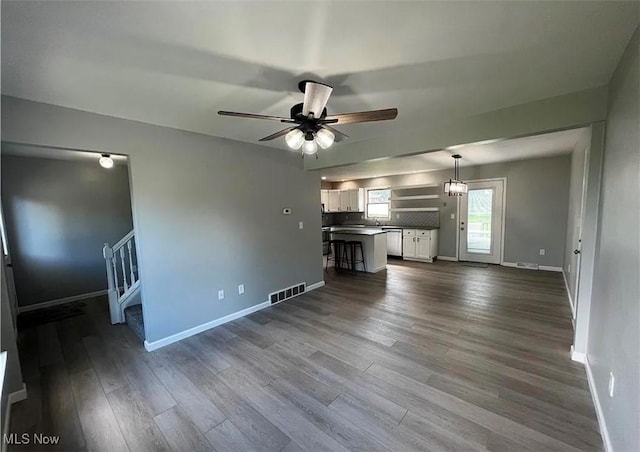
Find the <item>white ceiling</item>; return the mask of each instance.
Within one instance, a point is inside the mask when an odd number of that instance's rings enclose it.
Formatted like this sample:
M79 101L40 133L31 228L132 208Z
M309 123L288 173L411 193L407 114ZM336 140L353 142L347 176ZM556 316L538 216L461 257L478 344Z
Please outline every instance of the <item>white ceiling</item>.
M367 161L357 164L340 167L329 168L321 170L321 174L328 181L340 181L378 177L422 172L453 168L453 160L451 156L458 153L463 157L460 161L461 167L546 157L570 153L580 136L587 129L573 129L564 131L506 140L484 143L477 143L453 147L445 150L403 157Z
M2 93L10 95L130 119L250 142L279 130L279 123L217 116L220 109L287 116L290 107L303 99L295 87L300 79L311 77L336 87L328 106L330 114L398 106L400 112L396 121L342 126L341 130L352 136L346 144L434 120L465 116L606 84L638 22L638 2L546 2L540 1L484 2L231 2L49 2L3 1L2 6ZM285 149L282 138L268 144Z
M24 145L20 144L6 142L2 142L0 154L6 155L26 157L43 158L58 160L83 161L94 161L97 165L102 153L87 151L73 150L43 146ZM113 154L109 154L116 165L127 165L127 157L123 155Z

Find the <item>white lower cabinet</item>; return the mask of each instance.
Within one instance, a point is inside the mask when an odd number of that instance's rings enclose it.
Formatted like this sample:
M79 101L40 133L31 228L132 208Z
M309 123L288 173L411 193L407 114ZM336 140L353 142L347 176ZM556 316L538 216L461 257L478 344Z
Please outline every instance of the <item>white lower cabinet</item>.
M415 260L431 262L437 257L438 249L438 232L436 229L430 230L408 229L403 229L403 258L409 260Z

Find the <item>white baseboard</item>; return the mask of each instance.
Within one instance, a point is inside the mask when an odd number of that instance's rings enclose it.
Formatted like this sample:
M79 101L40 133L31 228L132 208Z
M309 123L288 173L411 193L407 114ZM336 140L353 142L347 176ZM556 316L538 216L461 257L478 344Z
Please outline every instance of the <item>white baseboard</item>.
M570 355L572 360L583 364L586 364L586 355L583 353L575 351L574 347L572 344L570 351Z
M445 256L437 256L438 261L439 260L446 261L451 261L456 262L459 260L455 257Z
M309 291L317 289L326 285L324 280L321 281L317 282L310 285L306 286L306 291Z
M562 269L562 274L569 303L571 312L572 314L572 319L576 319L576 314L574 306L573 301L569 287L568 281L565 273Z
M25 383L23 382L21 389L12 393L8 394L2 434L4 439L4 435L9 433L10 426L11 410L12 405L27 398L27 388ZM8 442L2 440L2 452L6 452L7 450Z
M546 271L561 272L563 271L562 267L549 266L539 265L538 270ZM534 269L529 269L521 267L518 267L517 263L513 262L502 262L500 265L507 267L520 268L530 270L536 270Z
M22 387L21 389L12 393L8 394L8 404L13 404L26 399L27 397L27 388L26 383L23 382Z
M605 452L613 452L613 449L607 427L603 411L596 388L588 357L585 355L584 363L588 379L589 387L592 397L602 438L604 444Z
M152 342L144 340L144 346L147 351L153 351L205 331L223 324L248 315L266 308L272 305L270 301L266 301L228 315L223 317L197 326ZM306 286L306 292L325 286L325 281L320 281Z
M550 266L539 265L539 270L557 272L563 272L563 268L562 267Z
M53 300L30 305L18 307L18 313L22 313L40 309L48 308L54 306L76 301L82 300L99 296L106 295L108 292L108 290L102 290L83 294L57 299Z

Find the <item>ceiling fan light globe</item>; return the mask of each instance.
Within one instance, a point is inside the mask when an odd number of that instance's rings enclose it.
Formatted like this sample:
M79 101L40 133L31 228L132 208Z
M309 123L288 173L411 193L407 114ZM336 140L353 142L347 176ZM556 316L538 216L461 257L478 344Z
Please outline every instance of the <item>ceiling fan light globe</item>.
M303 153L306 155L312 155L317 153L317 148L318 148L317 144L315 140L305 140L302 146Z
M298 150L303 144L305 140L304 133L298 129L294 129L285 135L285 140L287 144L291 149Z
M316 132L316 142L322 149L326 149L332 145L335 139L335 134L330 131L330 130L322 128Z

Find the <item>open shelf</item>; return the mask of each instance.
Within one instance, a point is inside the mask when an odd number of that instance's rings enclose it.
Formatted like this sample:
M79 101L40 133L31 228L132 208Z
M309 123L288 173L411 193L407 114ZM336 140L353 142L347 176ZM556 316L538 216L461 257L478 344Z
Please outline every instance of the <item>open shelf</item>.
M436 212L440 210L439 207L405 207L401 208L391 208L390 211L395 212L407 212L412 211L416 212L420 211L425 212Z
M440 198L440 194L427 194L423 195L419 195L399 196L393 196L389 199L392 201L407 200L419 200L432 199L436 199Z

